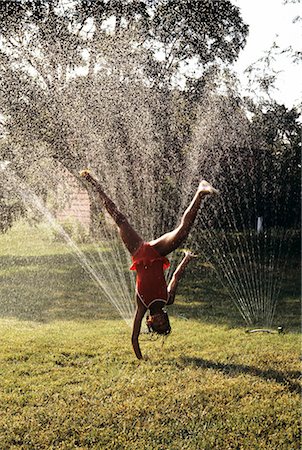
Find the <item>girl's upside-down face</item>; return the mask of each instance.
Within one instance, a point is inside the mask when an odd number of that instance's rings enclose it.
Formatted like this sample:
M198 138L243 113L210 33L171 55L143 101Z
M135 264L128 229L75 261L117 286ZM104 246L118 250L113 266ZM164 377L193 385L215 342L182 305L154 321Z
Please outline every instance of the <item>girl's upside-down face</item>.
M171 328L169 320L168 315L165 310L161 312L153 315L148 315L146 319L148 329L151 331L155 332L162 335L166 335L170 333L171 332Z

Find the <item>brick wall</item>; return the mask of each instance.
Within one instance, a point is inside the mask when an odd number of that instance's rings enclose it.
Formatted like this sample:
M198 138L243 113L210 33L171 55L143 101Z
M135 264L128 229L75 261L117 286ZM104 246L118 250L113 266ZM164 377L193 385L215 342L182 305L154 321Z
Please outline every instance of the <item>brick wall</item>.
M88 228L90 224L90 204L89 197L86 190L85 190L80 186L75 178L69 173L65 174L68 181L69 189L70 193L70 199L64 208L64 209L57 211L56 217L60 221L73 220L77 220L86 228Z

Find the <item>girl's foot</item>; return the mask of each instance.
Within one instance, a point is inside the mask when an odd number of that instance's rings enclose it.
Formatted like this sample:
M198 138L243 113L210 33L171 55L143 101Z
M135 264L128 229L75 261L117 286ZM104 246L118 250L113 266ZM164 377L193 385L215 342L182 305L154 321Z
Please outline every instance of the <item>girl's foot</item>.
M198 192L204 195L218 195L219 193L220 192L216 189L209 183L205 180L202 180L199 185Z
M83 169L85 170L81 170L79 173L80 177L86 178L86 179L90 177L91 177L90 172L88 169Z
M188 262L189 261L193 259L198 258L198 255L195 254L189 250L185 250L184 252L185 258Z

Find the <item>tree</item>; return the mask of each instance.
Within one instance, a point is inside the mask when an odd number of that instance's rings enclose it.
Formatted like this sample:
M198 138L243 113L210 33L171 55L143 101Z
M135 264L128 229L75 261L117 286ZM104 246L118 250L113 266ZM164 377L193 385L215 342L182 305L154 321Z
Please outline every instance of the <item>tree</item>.
M110 179L113 194L119 196L118 187L122 181L135 200L139 194L132 181L141 177L141 163L145 166L148 158L152 168L144 174L147 182L139 186L143 191L153 184L153 174L169 179L175 158L179 158L190 135L192 123L179 112L178 105L183 104L183 110L193 119L195 113L186 98L171 85L182 63L194 58L205 68L218 60L233 61L244 44L247 28L242 22L238 9L228 1L171 2L163 1L96 1L82 0L66 6L58 0L1 1L0 90L1 114L6 118L5 127L6 132L5 143L1 148L1 157L12 160L18 173L27 178L34 160L37 164L41 159L58 161L76 176L79 168L88 164L101 169L101 175ZM158 165L157 158L163 151L168 164ZM162 49L165 58L156 59L157 49ZM115 168L119 165L126 169L118 174ZM159 181L153 188L160 191L161 185Z
M200 67L203 71L208 68L211 63L220 62L232 63L237 57L240 50L245 46L248 27L242 21L238 7L234 6L228 1L201 1L195 0L183 1L167 0L169 1L158 2L152 22L155 41L161 43L164 55L162 67L156 76L169 80L177 75L181 66L187 66L194 59L197 72Z
M104 24L109 18L113 19L111 27L111 35L118 39L124 32L136 31L135 41L137 45L147 51L147 63L144 68L145 74L155 84L164 84L169 85L177 76L182 65L188 65L193 58L197 69L200 68L204 69L211 63L219 61L232 62L237 58L239 52L245 45L248 28L242 21L238 7L234 6L229 0L161 0L127 1L122 2L114 0L106 1L101 0L95 1L80 0L76 7L77 15L83 29L88 20L93 21L94 27L93 37L97 39L104 36Z
M263 205L267 212L267 216L271 218L271 226L275 225L287 227L294 226L299 226L301 210L300 202L301 180L301 141L302 127L300 121L300 114L296 108L289 109L282 105L272 102L264 105L260 105L255 109L252 124L252 133L254 144L262 154L261 158L258 157L258 164L261 163L259 170L267 180L265 205Z

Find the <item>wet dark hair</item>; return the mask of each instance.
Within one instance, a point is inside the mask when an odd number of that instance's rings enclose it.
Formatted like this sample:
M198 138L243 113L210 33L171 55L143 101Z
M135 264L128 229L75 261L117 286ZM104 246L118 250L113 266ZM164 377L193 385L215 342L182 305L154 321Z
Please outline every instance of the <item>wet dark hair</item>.
M153 315L148 315L146 319L147 325L149 332L154 332L160 335L166 335L170 334L171 330L171 328L168 315L166 311L161 311L163 312Z

